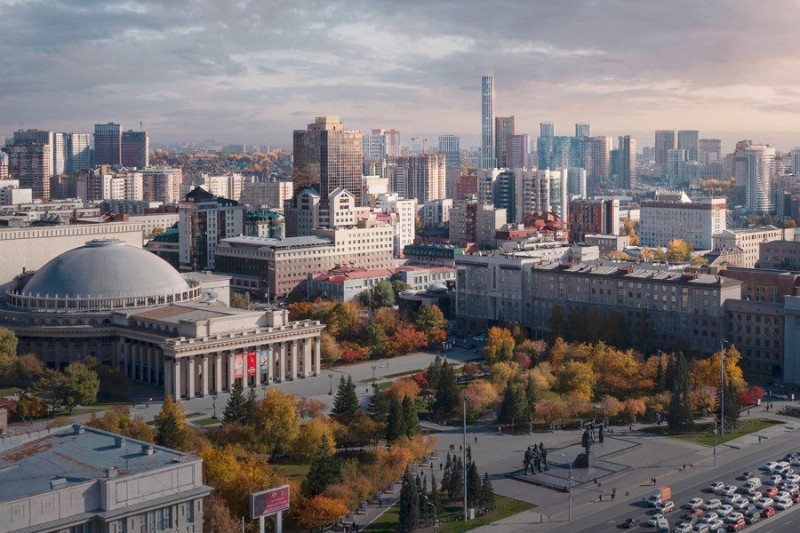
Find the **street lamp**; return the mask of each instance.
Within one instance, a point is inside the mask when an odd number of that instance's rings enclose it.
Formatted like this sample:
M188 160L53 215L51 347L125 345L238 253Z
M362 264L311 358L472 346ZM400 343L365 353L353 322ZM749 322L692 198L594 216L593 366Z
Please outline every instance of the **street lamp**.
M433 510L434 518L434 533L438 531L439 524L436 505L434 505L433 501L432 503L428 497L429 496L424 496L424 498L425 502L431 506Z
M713 431L714 439L713 453L714 459L714 466L716 469L717 465L717 435L718 433L716 420L715 422Z
M216 409L217 393L215 393L211 395L213 402L213 413L212 417L213 419L217 419Z
M720 375L720 434L724 436L724 398L725 376L724 378L725 370L725 345L726 341L723 339L720 340L721 352Z
M572 469L572 465L571 461L569 461L564 453L559 453L567 462L569 469L568 487L569 499L569 512L568 519L570 523L572 520L572 510L573 506L572 495L572 486L573 482Z
M466 460L467 446L467 437L466 414L466 405L467 397L465 393L462 397L463 411L463 446L462 451L463 457L462 462L463 466L464 506L464 521L468 521L467 496L467 464Z
M373 385L376 381L376 370L377 366L375 365L373 365L372 368L373 376L373 380L372 378Z
M328 394L331 395L333 395L332 388L332 382L333 376L331 372L329 375L329 378L330 386Z

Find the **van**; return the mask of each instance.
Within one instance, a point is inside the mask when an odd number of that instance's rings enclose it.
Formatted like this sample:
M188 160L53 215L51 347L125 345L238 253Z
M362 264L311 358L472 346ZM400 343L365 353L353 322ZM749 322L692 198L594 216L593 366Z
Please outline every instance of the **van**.
M748 492L752 492L754 490L761 488L762 484L760 478L753 477L755 478L749 478L742 486L747 489Z
M656 525L656 529L657 533L670 533L670 527L668 521L664 518L659 518L657 521Z

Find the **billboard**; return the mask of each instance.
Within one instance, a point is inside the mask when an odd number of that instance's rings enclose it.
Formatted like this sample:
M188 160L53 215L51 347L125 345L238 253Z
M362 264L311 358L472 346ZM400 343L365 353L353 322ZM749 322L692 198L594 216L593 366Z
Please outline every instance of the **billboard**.
M239 353L234 355L234 378L243 378L244 374L244 361L243 354Z
M250 516L252 519L275 514L281 511L288 510L290 506L290 490L289 485L284 485L279 487L251 494L250 497Z
M256 374L257 359L257 355L255 351L247 353L247 376L255 376Z
M269 371L269 352L266 350L262 350L259 352L260 366L260 374L267 374Z

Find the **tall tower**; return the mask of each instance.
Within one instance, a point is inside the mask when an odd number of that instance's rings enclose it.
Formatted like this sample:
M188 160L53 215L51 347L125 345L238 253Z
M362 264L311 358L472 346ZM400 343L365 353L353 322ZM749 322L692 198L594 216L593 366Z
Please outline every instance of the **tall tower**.
M601 191L601 184L609 178L610 174L610 155L612 138L607 136L597 136L589 139L589 164L587 170L587 185L590 194L595 194Z
M116 165L121 164L121 124L111 123L106 124L96 124L94 133L95 153L95 165Z
M655 165L661 169L662 176L666 174L665 170L668 162L668 151L676 148L675 130L656 130L655 135Z
M505 168L509 167L508 148L509 136L515 135L515 118L513 115L506 117L495 117L495 155L497 159L497 164L498 168Z
M143 169L149 167L149 138L146 131L136 131L130 130L122 133L121 140L121 164L126 167L135 167L139 169Z
M619 163L619 179L618 183L621 188L626 189L634 189L637 183L636 166L636 139L629 135L619 137L618 151Z
M775 148L764 145L751 145L744 150L745 166L746 206L751 213L769 213L774 211L773 184L776 172L775 158L776 154Z
M456 187L461 175L461 167L460 136L449 134L439 136L439 152L445 155L446 191L445 198L453 198L456 196Z
M591 132L590 123L575 123L575 138L582 139L590 137L591 135L590 130Z
M679 130L677 134L677 148L679 149L686 150L687 158L688 161L698 161L699 135L699 130Z
M481 136L481 146L480 169L492 169L497 167L497 165L494 142L494 130L493 132L494 120L493 109L494 99L493 76L487 75L481 77L481 119L482 123Z

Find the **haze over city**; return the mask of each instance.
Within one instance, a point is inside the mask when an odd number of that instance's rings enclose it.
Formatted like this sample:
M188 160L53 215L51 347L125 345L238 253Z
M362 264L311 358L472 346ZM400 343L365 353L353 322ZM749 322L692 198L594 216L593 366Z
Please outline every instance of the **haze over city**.
M518 131L536 134L539 121L553 121L558 135L570 135L575 122L591 122L594 131L608 135L632 134L640 138L639 147L652 145L655 128L700 129L703 136L721 138L726 151L739 139L749 138L787 150L800 143L798 52L791 47L800 4L783 0L755 10L751 2L731 1L653 3L632 1L472 2L240 2L233 4L214 2L0 1L0 32L4 53L0 57L0 132L6 135L20 127L90 132L92 124L112 120L134 127L141 120L155 143L212 139L224 142L253 142L290 146L292 129L302 128L320 114L339 114L350 129L397 128L405 136L453 133L463 136L462 146L478 146L480 130L479 76L490 72L496 79L496 114L516 114Z

